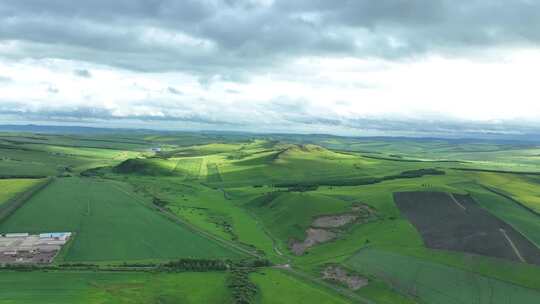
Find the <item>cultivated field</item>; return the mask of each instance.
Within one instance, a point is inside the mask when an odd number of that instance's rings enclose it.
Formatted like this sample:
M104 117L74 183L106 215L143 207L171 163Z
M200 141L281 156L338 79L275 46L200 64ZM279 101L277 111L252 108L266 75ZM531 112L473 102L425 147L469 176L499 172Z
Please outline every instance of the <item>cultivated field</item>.
M232 257L236 255L224 248L163 217L134 195L127 192L113 182L95 180L80 178L63 178L56 181L36 195L7 220L0 224L0 232L27 232L36 233L58 231L74 232L74 239L63 257L64 261L123 261L153 259L167 259L183 257Z
M477 203L469 196L438 192L399 192L394 194L395 200L402 213L406 215L420 232L425 243L428 248L467 252L522 262L540 265L540 249L503 221L498 219L487 211L479 207Z

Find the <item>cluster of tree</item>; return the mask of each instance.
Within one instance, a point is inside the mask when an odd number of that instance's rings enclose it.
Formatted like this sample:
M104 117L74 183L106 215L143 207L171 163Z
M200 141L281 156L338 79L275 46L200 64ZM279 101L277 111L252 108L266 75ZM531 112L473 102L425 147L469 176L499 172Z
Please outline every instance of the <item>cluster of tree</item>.
M249 273L254 269L248 268L241 268L231 270L227 286L231 291L234 304L249 304L256 303L256 300L258 292L258 287L254 283L249 280Z
M0 179L13 179L17 178L22 179L40 179L45 178L48 176L40 175L0 175Z
M272 266L270 261L266 259L257 258L253 258L251 259L245 259L238 261L232 262L231 267L234 268L256 268Z
M498 173L508 174L525 175L540 175L540 172L528 172L520 171L500 170L487 169L471 168L460 168L454 167L456 168L450 168L454 170L467 171L479 172Z
M287 191L290 192L300 192L315 191L318 189L318 185L312 184L314 185L296 185L292 187L288 187Z
M163 271L196 271L200 272L211 271L222 271L240 269L253 269L261 267L266 267L271 265L270 261L265 259L246 259L234 261L235 260L207 259L195 259L185 258L183 259L175 260L160 265L158 268Z
M87 267L91 268L98 267L98 265L89 263L63 263L59 265L59 267L64 268L81 267Z
M159 207L166 207L169 203L169 202L156 197L154 197L153 200L153 204Z
M171 261L167 263L163 264L158 268L163 271L173 271L177 272L186 271L195 271L199 272L212 271L225 271L231 267L231 262L227 260L201 259L178 259L180 260Z
M444 175L446 171L430 168L428 169L422 169L405 171L395 175L391 175L380 177L376 177L340 179L331 179L318 181L300 182L279 183L274 186L280 188L299 189L304 188L309 189L320 186L354 186L374 184L379 183L385 181L403 178L414 178L421 177L427 175Z
M102 177L105 173L107 167L98 167L94 168L91 168L81 172L80 175L84 177Z
M438 169L430 168L426 168L428 169L423 169L411 170L402 172L398 175L395 176L395 178L412 178L421 177L425 175L444 175L445 173L446 172Z

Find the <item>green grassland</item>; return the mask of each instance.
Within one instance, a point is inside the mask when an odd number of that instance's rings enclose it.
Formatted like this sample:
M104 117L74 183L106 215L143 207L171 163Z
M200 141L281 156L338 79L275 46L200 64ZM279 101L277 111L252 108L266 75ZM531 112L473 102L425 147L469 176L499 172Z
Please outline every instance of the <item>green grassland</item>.
M43 181L40 179L0 179L0 205L19 194L27 190Z
M341 213L347 211L352 203L346 201L310 192L305 193L289 192L280 193L276 191L276 195L266 195L249 203L249 207L268 228L274 236L285 242L292 237L303 240L305 231L310 225L313 218L320 215Z
M142 304L179 303L193 304L206 303L213 303L218 304L230 302L230 293L226 286L226 273L181 273L177 274L145 273L79 272L70 272L0 272L0 303L5 304L19 303L24 304L40 303L47 304L70 304L74 303L89 304L95 304L138 303ZM211 288L201 288L201 286L211 286Z
M77 178L61 178L36 195L13 215L0 224L0 232L42 232L67 231L76 233L73 242L63 258L67 261L121 261L155 259L169 259L181 257L231 257L235 254L210 241L167 219L139 201L135 196L124 191L111 182Z

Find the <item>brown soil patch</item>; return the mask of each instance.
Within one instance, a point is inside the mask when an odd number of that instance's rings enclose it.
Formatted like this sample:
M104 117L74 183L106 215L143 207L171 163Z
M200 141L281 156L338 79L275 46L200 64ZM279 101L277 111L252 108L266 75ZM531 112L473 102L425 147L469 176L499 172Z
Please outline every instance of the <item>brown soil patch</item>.
M376 210L368 205L363 203L357 203L351 207L351 211L358 214L361 217L368 217L372 215L376 214Z
M296 255L301 255L309 248L317 244L323 243L331 240L336 238L337 234L329 230L312 228L308 228L306 231L306 239L302 242L294 240L291 241L290 244L291 251Z
M315 219L312 224L312 227L323 228L336 228L344 226L354 221L359 217L353 214L343 214L341 215L336 215L322 216Z
M346 270L338 266L328 266L322 271L323 279L328 280L335 281L345 285L352 290L357 290L367 285L368 285L368 279L353 274L349 274Z
M340 233L343 232L346 226L355 222L359 222L364 223L377 218L376 210L366 204L360 203L356 203L351 208L351 212L347 213L320 216L313 220L311 227L306 230L306 237L304 241L299 241L295 239L289 240L289 249L296 255L301 255L305 253L307 249L318 244L324 243L337 238Z

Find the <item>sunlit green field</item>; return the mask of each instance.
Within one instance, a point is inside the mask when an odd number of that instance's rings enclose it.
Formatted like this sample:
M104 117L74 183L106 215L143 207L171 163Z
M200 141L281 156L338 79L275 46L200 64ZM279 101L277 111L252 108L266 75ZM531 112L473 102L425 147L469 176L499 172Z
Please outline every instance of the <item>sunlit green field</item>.
M43 181L39 179L0 179L0 205L6 202L10 199L34 186Z
M325 290L320 289L307 283L293 277L289 276L278 270L268 270L266 271L252 274L251 278L260 287L260 304L268 304L303 303L307 304L310 303L333 304L350 303L345 299L341 298Z

